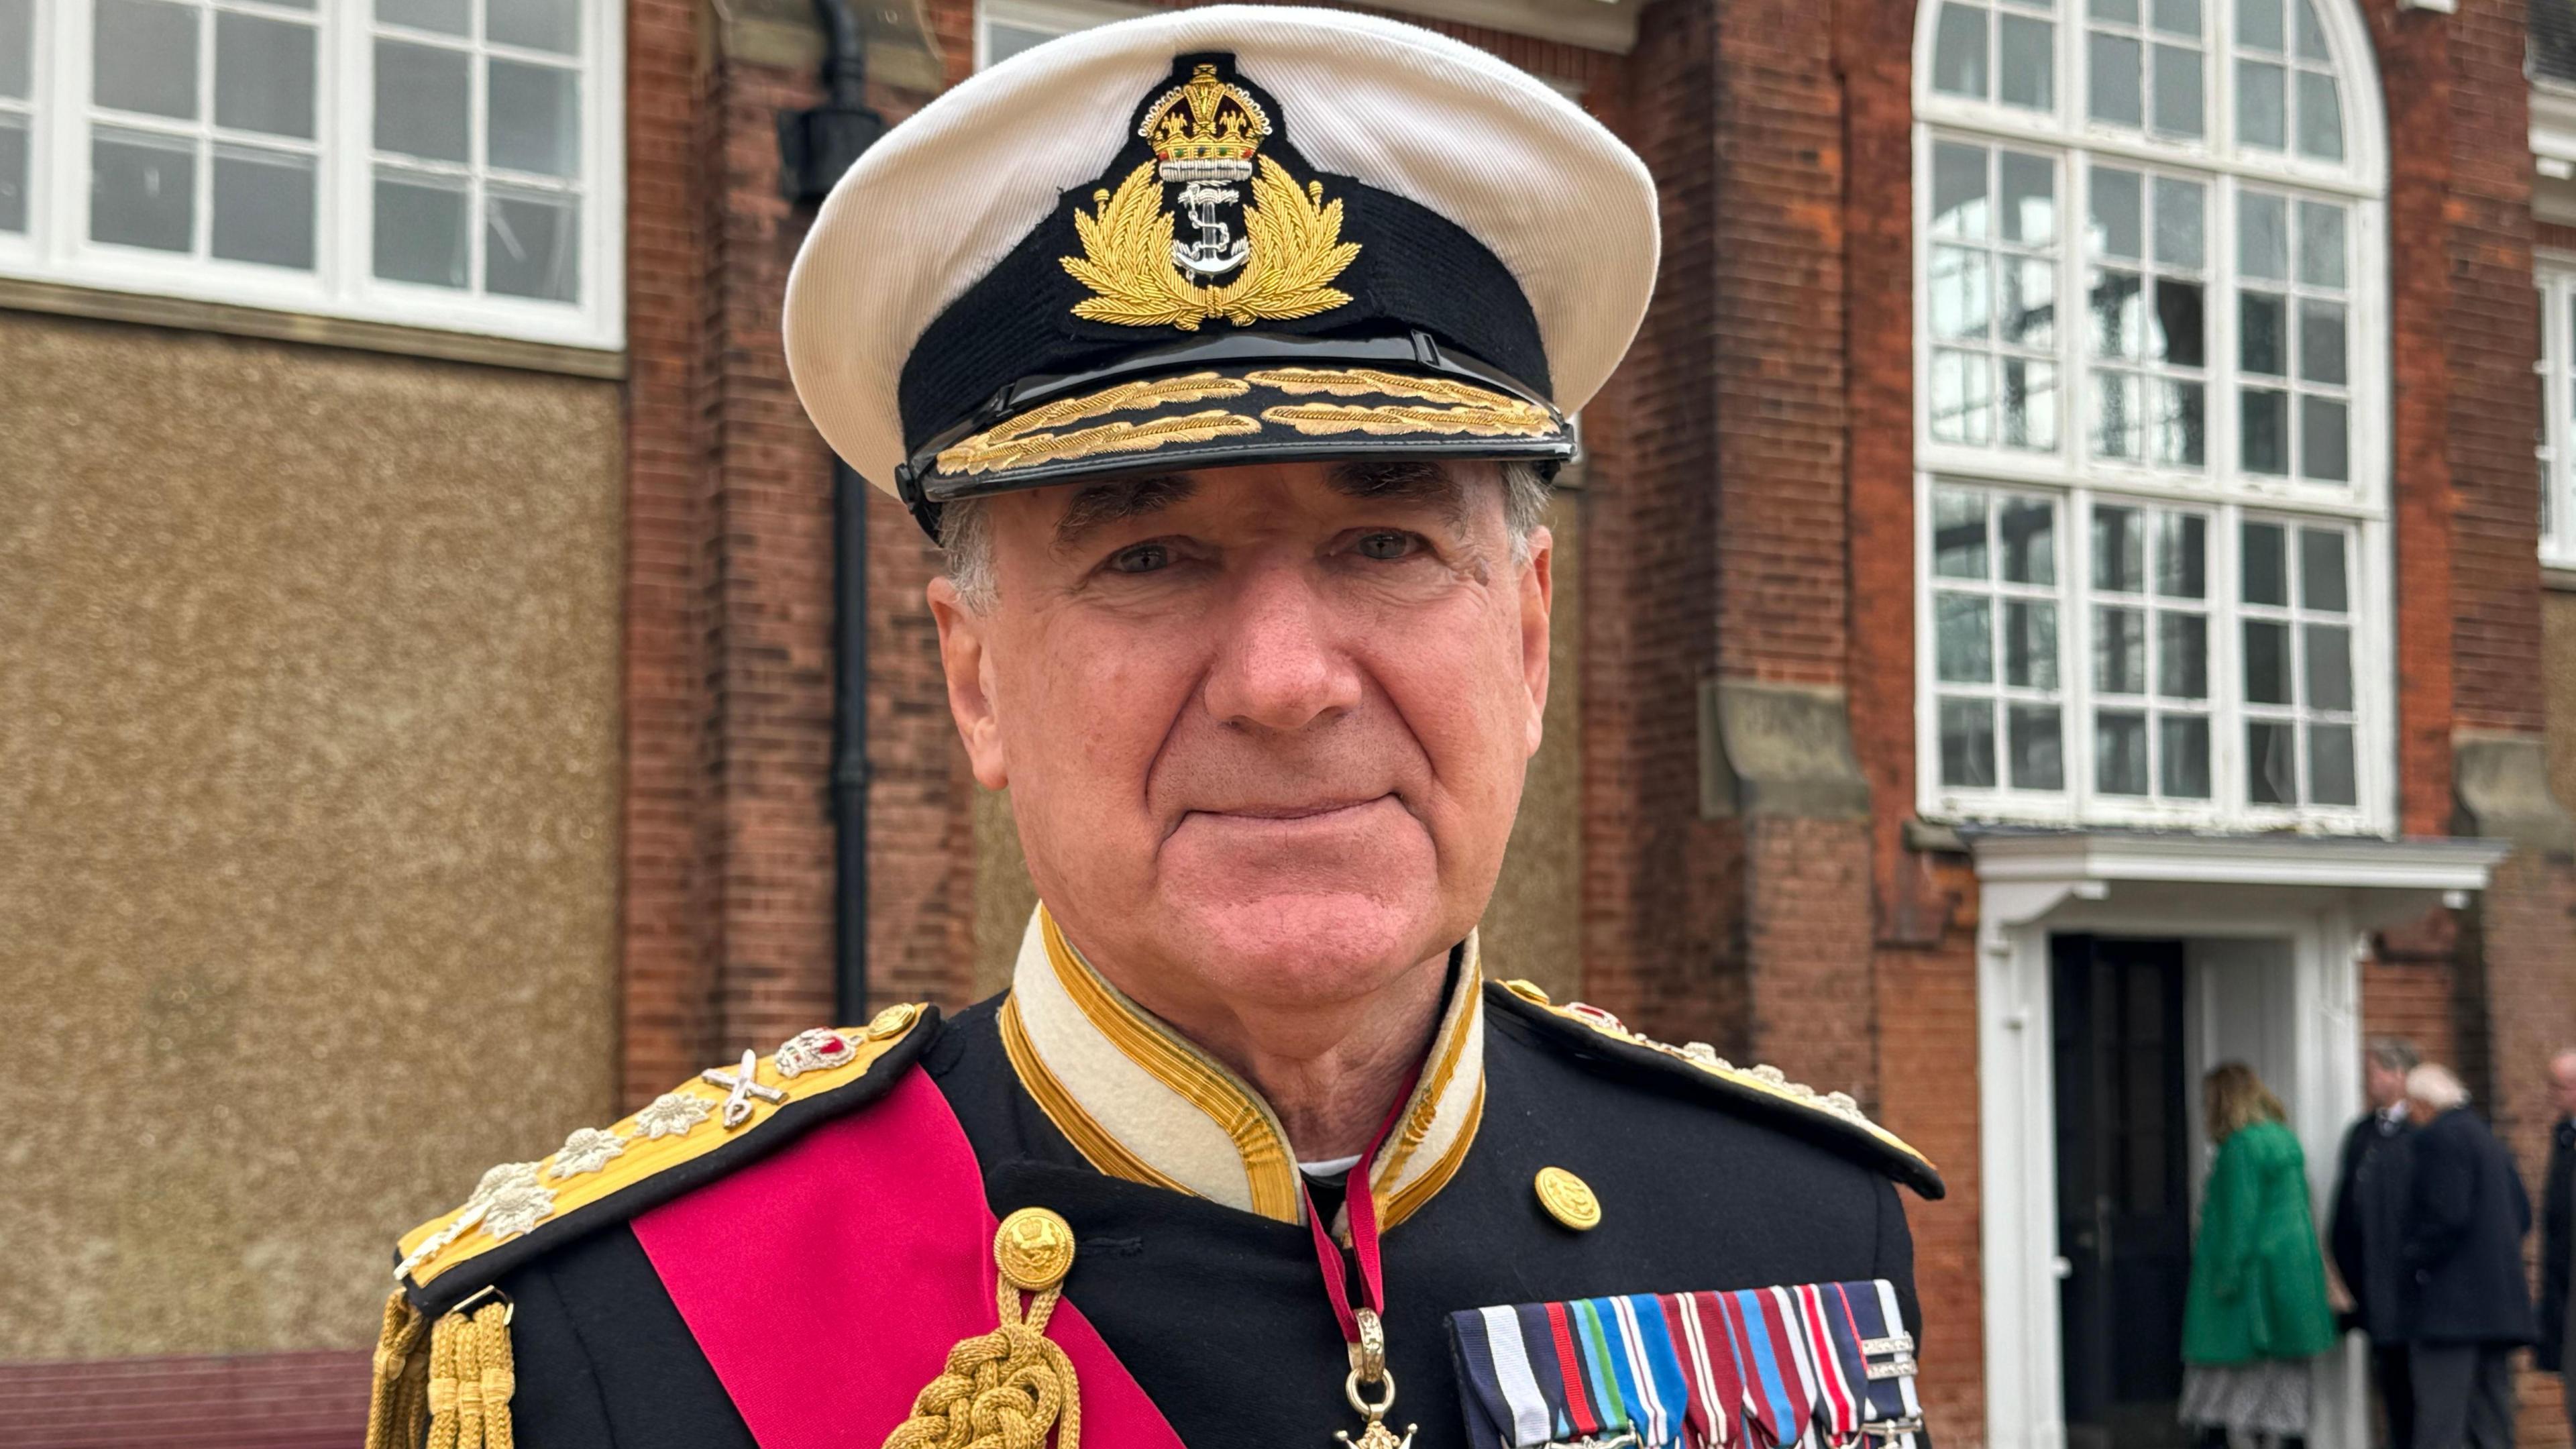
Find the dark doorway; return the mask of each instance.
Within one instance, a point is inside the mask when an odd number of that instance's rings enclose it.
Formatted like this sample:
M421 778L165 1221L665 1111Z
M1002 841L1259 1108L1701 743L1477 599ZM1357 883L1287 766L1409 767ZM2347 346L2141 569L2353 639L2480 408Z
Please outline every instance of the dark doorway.
M2190 1229L2184 1046L2185 958L2181 941L2058 936L2052 942L2058 1231L2069 1271L2061 1283L2065 1412L2070 1449L2171 1449L2186 1442L2174 1416L2180 1390L2182 1312L2189 1265Z

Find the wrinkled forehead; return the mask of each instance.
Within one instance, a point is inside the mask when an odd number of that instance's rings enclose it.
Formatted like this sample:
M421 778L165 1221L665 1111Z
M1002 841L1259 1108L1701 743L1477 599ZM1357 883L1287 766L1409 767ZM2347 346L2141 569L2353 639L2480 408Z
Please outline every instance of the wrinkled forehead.
M1428 459L1399 459L1282 465L1260 471L1276 479L1320 488L1346 499L1433 508L1451 525L1463 527L1472 517L1482 496L1500 496L1500 469L1494 464ZM1072 549L1111 528L1169 514L1193 500L1223 501L1231 488L1250 494L1242 468L1130 475L1051 490L1034 502L1052 515L1050 540L1059 551Z

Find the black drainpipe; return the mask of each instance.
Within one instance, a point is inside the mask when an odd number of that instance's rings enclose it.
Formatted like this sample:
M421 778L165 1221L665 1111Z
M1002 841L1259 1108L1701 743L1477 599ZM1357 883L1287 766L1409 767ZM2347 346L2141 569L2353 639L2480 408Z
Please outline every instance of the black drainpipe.
M868 1011L868 800L871 775L868 746L868 483L836 456L833 467L835 527L835 593L834 660L837 689L830 803L836 834L836 1020L862 1022ZM822 67L825 103L812 110L779 114L783 194L800 205L818 204L852 163L885 132L886 122L864 104L866 50L858 19L847 0L815 0L827 47Z

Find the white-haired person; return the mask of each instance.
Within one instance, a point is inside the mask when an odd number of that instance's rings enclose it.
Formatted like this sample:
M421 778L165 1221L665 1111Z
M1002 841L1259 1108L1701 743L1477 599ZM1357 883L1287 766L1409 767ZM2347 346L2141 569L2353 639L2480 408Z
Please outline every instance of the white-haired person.
M2536 1324L2524 1274L2522 1240L2532 1225L2529 1199L2510 1153L2469 1106L2470 1094L2454 1071L2427 1062L2407 1073L2410 1115L2421 1125L2412 1138L2412 1180L2405 1218L2405 1256L2412 1279L2407 1307L2416 1419L2415 1449L2511 1449L2514 1432L2513 1350L2534 1340Z

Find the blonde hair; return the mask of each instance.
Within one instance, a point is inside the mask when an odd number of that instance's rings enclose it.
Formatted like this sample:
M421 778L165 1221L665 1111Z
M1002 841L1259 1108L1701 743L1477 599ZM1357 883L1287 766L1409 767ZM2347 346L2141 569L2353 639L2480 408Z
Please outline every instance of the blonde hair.
M2203 1082L2206 1128L2212 1144L2222 1143L2237 1132L2259 1121L2282 1122L2287 1118L2283 1104L2264 1084L2251 1067L2241 1062L2226 1062L2208 1071Z
M2470 1095L2458 1076L2450 1068L2434 1063L2423 1063L2407 1073L2406 1086L2408 1096L2423 1103L2437 1114L2467 1105Z

